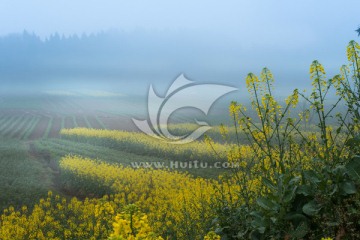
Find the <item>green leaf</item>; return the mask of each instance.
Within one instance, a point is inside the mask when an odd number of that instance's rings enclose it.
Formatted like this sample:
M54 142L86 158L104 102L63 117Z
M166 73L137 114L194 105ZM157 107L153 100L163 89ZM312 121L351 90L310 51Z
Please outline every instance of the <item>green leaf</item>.
M339 188L338 189L338 185L332 184L332 191L328 194L331 196L332 196L337 193Z
M320 178L316 172L312 170L308 170L304 172L305 179L311 182L312 183L316 184L321 182Z
M304 205L302 209L305 214L310 216L314 216L321 210L321 206L314 200L311 201Z
M266 230L266 227L262 227L258 228L259 233L264 234Z
M337 165L331 172L336 175L338 176L342 176L345 175L345 174L347 171L346 167L342 165Z
M294 199L295 195L296 192L298 187L296 186L292 188L291 191L286 192L285 196L284 197L284 202L286 203L290 202Z
M311 187L307 185L302 185L297 188L297 193L300 194L305 195L303 196L308 196L312 195L313 192Z
M289 182L290 185L298 184L301 180L301 177L299 176L295 176L297 177L293 177Z
M264 197L259 197L256 201L259 206L266 210L273 211L277 211L278 207L277 204L274 203L268 199Z
M264 233L266 229L267 224L266 223L264 219L262 218L253 218L255 219L251 222L251 226L256 229L261 233Z
M340 188L345 194L346 195L355 194L357 191L355 184L352 182L344 182L340 184Z
M355 179L359 181L360 179L360 156L355 156L346 166L347 171L350 176Z
M278 190L277 189L277 188L273 183L272 181L266 178L262 178L262 183L270 189L274 191Z
M307 221L307 217L305 215L298 213L293 213L295 212L291 213L290 213L285 216L285 219L291 221L297 225L302 222Z
M265 220L264 222L264 218L260 212L254 211L249 214L254 217L252 223L251 221L251 225L255 228L261 227L266 225Z
M295 238L302 238L306 236L309 231L309 228L307 222L301 222L294 231L290 232L290 235Z
M261 236L261 235L258 230L255 230L251 232L250 237L251 240L258 240L262 239Z
M254 216L253 217L262 219L263 217L263 216L260 212L254 211L253 210L250 214L250 216Z

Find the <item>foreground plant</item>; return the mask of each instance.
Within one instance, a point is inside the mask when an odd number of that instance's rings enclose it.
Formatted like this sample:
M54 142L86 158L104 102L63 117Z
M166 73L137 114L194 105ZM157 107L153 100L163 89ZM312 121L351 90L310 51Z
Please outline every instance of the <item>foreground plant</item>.
M241 163L228 178L236 180L241 189L238 194L241 198L234 204L219 199L216 204L218 216L215 220L216 232L226 239L319 239L323 236L331 236L337 239L354 239L360 237L356 231L359 227L360 213L357 209L360 204L359 198L360 162L359 149L360 143L359 130L360 70L359 45L351 40L347 49L350 65L341 67L341 74L327 81L325 70L317 60L312 63L310 69L313 88L309 96L296 90L285 100L285 104L279 104L273 95L273 76L267 68L263 69L260 79L251 72L246 79L247 88L251 96L251 107L254 113L249 113L245 107L235 102L230 104L230 115L233 120L236 133L245 133L252 149L252 154L242 154L240 140L228 152L228 161ZM290 111L298 105L300 95L310 107L296 116ZM316 129L309 132L306 128L310 114L315 116ZM335 90L338 98L329 104L328 97ZM224 138L226 139L226 130L224 126ZM337 119L336 124L332 119ZM340 109L341 113L335 113Z
M113 224L114 230L109 239L110 240L163 240L163 238L157 236L152 230L150 226L146 215L140 212L136 205L131 204L125 207L124 211L116 216L115 221Z

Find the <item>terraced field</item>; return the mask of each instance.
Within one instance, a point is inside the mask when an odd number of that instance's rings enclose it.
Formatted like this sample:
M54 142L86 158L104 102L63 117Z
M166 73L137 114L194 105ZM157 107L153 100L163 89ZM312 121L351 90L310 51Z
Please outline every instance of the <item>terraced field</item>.
M44 114L32 113L25 113L22 111L14 111L10 112L0 113L0 136L6 138L24 140L34 140L44 138L55 138L59 137L59 132L61 128L68 128L83 127L90 128L103 129L107 128L100 118L96 116L84 116L78 115L66 116L60 117L55 115L47 116L42 115Z
M48 138L55 138L59 137L59 131L63 128L69 128L82 127L100 129L112 129L135 130L135 126L132 124L130 113L119 111L116 103L119 99L101 99L97 101L91 98L66 98L43 96L21 98L3 97L0 103L0 136L13 139L26 140L32 140ZM135 103L129 102L125 105L130 106ZM138 109L138 106L135 106L131 109ZM105 107L110 105L116 108Z
M132 121L132 117L141 118L146 118L140 105L136 101L123 99L66 98L41 96L19 98L3 97L0 106L0 163L3 167L0 178L0 192L5 192L0 197L0 209L13 205L18 208L24 203L30 205L49 190L53 191L67 197L76 196L82 198L77 192L72 192L64 188L60 180L59 160L68 155L76 155L96 159L100 159L110 164L119 164L132 167L134 162L153 163L160 168L168 168L171 161L178 160L185 161L193 159L185 151L183 155L173 156L156 154L156 149L150 150L154 147L148 146L149 151L144 151L144 146L135 142L131 143L113 142L108 146L100 139L85 138L79 139L64 136L60 134L61 129L84 128L118 130L133 132L137 130ZM204 170L184 168L177 171L186 171L195 176L210 178L216 177L221 170ZM180 125L169 129L176 134L185 134L195 126L188 125ZM14 168L20 161L27 168ZM219 132L216 128L213 135L220 139ZM25 169L26 173L20 170L15 172L11 169ZM7 193L10 188L13 195ZM123 110L129 108L129 113ZM141 133L128 133L137 135ZM177 120L182 121L181 116ZM19 157L11 158L15 155ZM39 186L35 190L34 186Z

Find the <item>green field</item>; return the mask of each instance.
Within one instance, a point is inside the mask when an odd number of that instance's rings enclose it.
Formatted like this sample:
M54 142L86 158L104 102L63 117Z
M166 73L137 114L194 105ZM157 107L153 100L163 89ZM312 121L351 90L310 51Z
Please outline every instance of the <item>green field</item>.
M127 99L87 98L77 97L73 98L39 95L40 96L17 97L4 97L0 103L0 137L1 159L0 210L13 205L18 209L23 205L30 206L50 190L67 197L78 196L78 194L64 189L60 180L58 162L62 157L69 155L77 155L96 159L115 164L120 164L130 167L132 162L160 163L159 167L168 167L171 158L157 154L150 154L143 150L141 146L129 148L123 147L119 144L108 145L98 141L72 139L60 135L60 130L64 128L70 129L78 127L100 129L138 131L132 122L131 117L142 112L138 104ZM215 178L224 170L192 169L185 168L178 171L188 171L195 176L200 176L208 178ZM184 125L171 125L170 130L176 134L183 134L192 130L194 125L186 124ZM214 138L222 139L217 129L213 129L209 134ZM124 111L124 106L129 106L134 105L129 109L139 109L130 111Z

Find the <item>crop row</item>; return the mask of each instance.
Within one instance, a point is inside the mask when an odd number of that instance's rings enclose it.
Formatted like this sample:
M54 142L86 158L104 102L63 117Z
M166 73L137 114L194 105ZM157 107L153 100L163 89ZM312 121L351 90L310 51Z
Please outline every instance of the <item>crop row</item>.
M119 150L126 151L142 155L147 155L165 158L175 161L192 161L194 160L207 162L222 161L226 161L226 151L229 147L223 144L215 143L211 145L204 141L195 141L185 144L172 144L146 135L138 132L131 132L112 130L104 130L80 128L76 128L72 129L61 129L61 137L67 139L79 142L84 142L96 145L105 146Z
M151 156L141 155L134 153L118 150L102 146L92 144L57 138L52 139L42 139L34 142L34 146L36 150L44 155L50 155L52 159L59 159L68 155L78 155L90 158L96 159L100 158L104 161L110 163L115 163L135 168L154 168L163 169L168 168L177 171L186 171L195 176L199 176L207 178L215 178L222 172L227 169L195 168L190 168L187 166L183 168L176 168L176 164L172 163L170 159Z
M58 137L61 129L66 127L71 128L75 127L102 128L106 127L102 122L97 116L85 117L87 116L67 116L60 117L50 116L46 116L26 113L24 114L16 114L9 113L0 115L0 136L7 138L10 138L22 140L31 140L45 138L49 138Z

